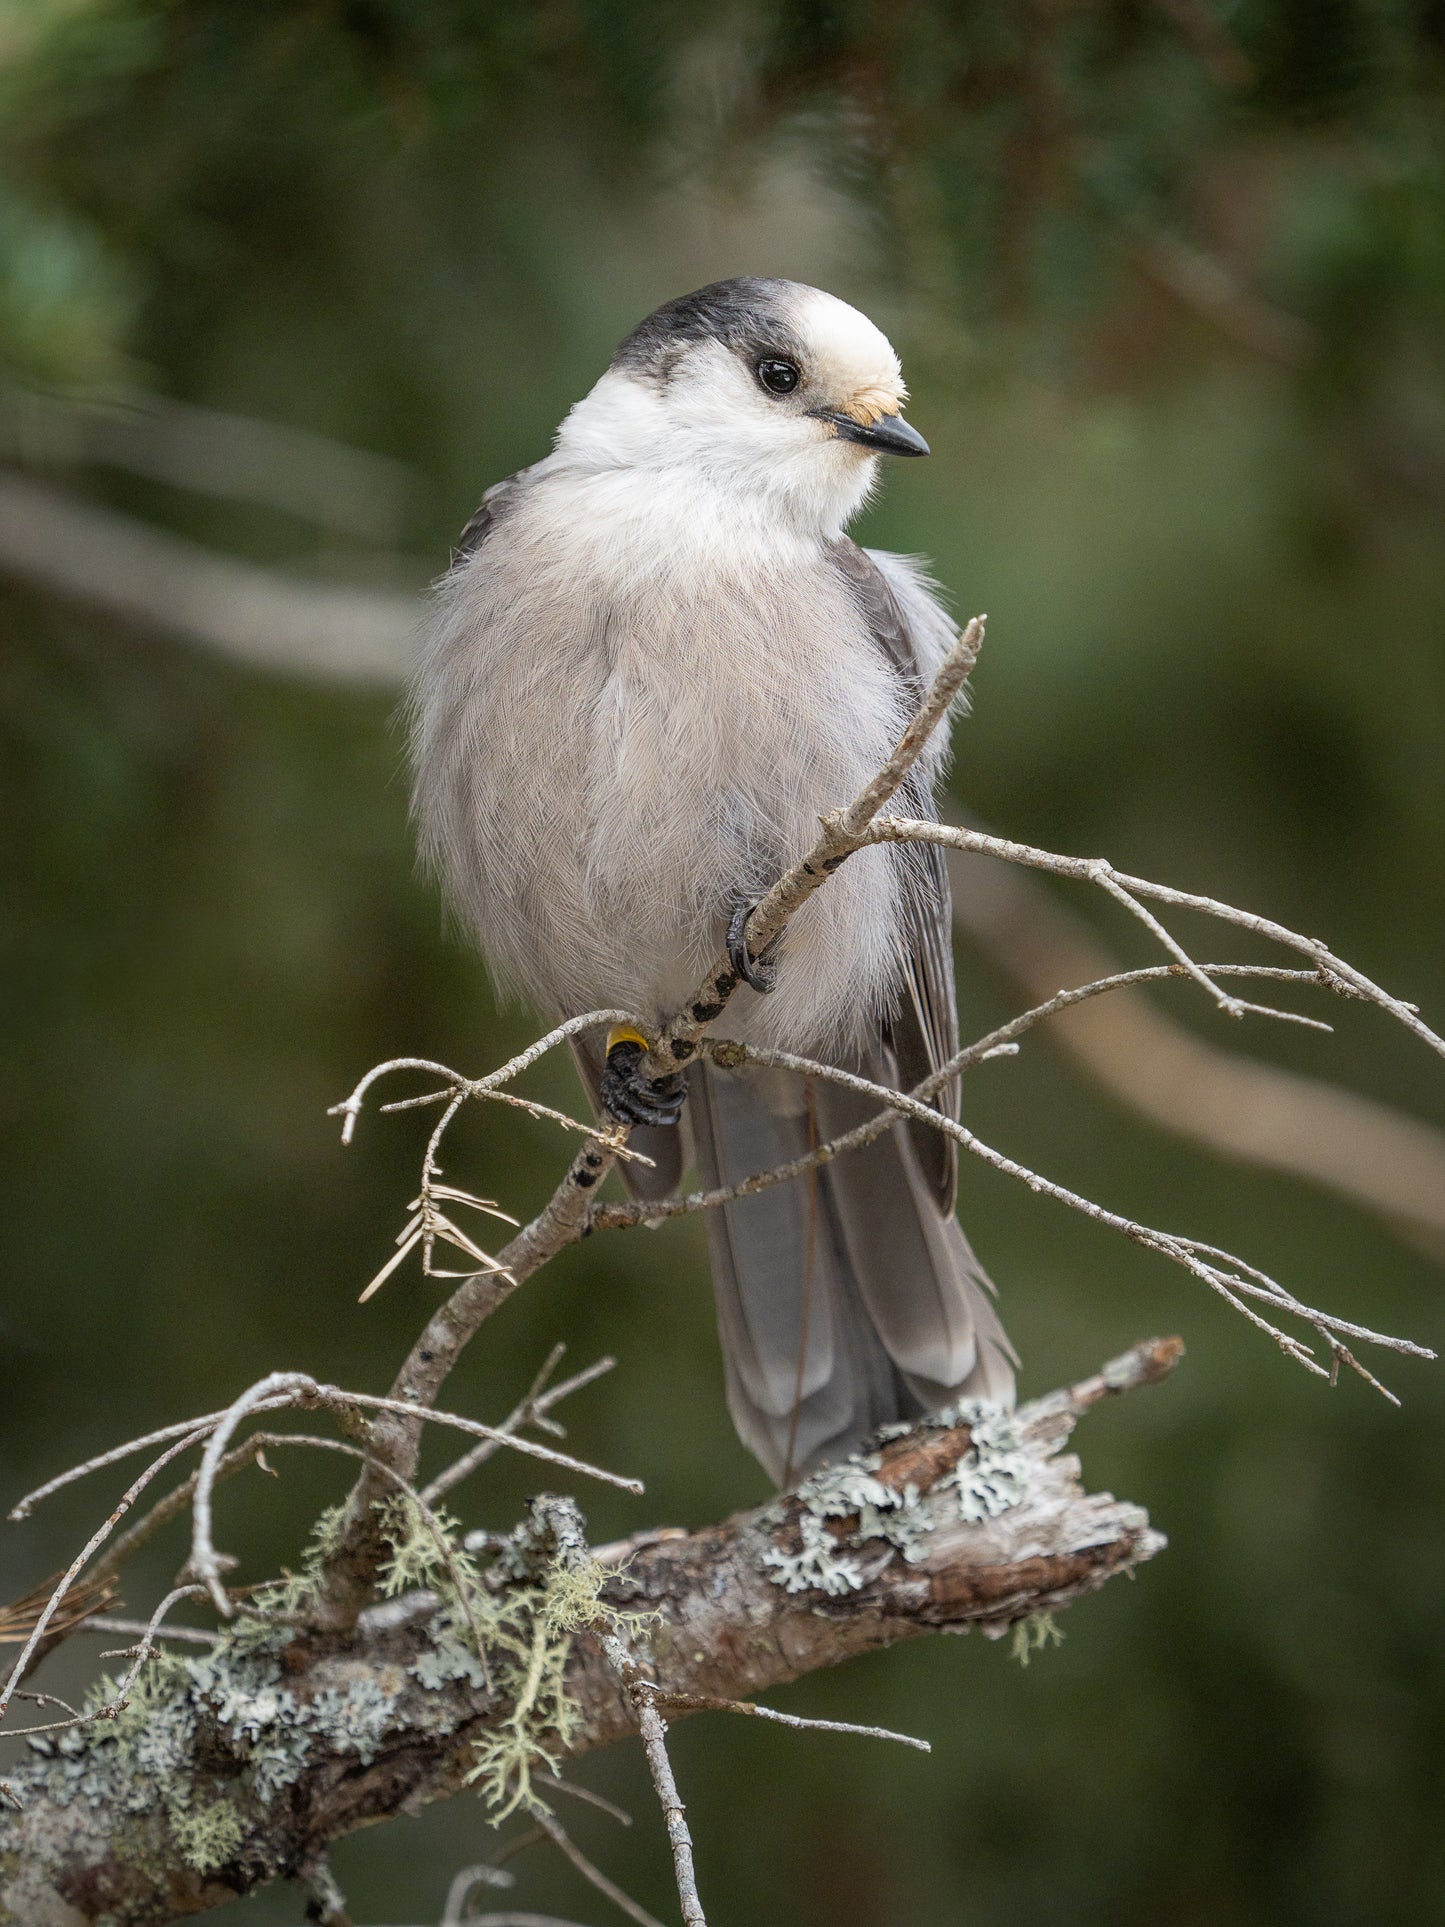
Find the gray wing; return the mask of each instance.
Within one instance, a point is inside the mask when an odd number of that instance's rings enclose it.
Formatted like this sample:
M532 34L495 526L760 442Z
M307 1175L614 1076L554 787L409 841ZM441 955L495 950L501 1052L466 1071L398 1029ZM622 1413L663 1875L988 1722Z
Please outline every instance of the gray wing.
M943 849L933 843L899 846L904 869L908 955L904 999L889 1028L888 1040L898 1061L901 1087L910 1089L955 1055L959 1042L951 932L951 897ZM925 685L918 650L907 615L877 560L845 536L834 544L834 558L868 624L871 636L916 700ZM923 1174L945 1213L952 1213L956 1197L957 1147L953 1140L925 1125L909 1126ZM915 776L905 786L901 796L909 813L922 818L936 819L936 803L926 783ZM933 1100L942 1115L958 1117L961 1084L956 1077Z
M538 464L533 464L496 483L485 491L478 507L464 527L452 554L453 567L479 549L498 521L525 486Z

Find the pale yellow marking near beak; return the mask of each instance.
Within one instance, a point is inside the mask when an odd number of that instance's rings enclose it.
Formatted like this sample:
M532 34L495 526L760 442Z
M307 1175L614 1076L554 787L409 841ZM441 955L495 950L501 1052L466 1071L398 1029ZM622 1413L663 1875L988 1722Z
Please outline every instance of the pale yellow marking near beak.
M906 388L901 385L891 388L876 386L859 391L844 404L840 411L864 427L872 427L883 417L899 414L907 395Z
M626 1042L636 1043L646 1052L652 1048L650 1040L634 1027L627 1025L620 1025L612 1028L607 1035L605 1053L609 1055L616 1045Z

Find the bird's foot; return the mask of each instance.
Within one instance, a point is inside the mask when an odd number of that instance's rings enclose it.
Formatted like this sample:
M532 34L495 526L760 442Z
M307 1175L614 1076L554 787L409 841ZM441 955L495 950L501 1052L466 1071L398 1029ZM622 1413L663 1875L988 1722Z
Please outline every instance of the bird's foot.
M670 1127L679 1123L686 1094L685 1074L678 1072L653 1080L642 1075L639 1067L650 1049L649 1041L633 1028L617 1027L608 1034L605 1065L599 1086L602 1105L613 1120L635 1126Z
M776 935L756 956L750 951L747 939L747 925L757 901L744 900L738 903L729 921L726 943L728 962L739 979L760 994L767 994L776 987L778 939Z

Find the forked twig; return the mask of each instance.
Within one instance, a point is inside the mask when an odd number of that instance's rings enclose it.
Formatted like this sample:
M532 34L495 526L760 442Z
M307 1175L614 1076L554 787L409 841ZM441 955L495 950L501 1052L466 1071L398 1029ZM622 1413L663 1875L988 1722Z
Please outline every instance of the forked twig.
M539 1804L532 1802L528 1810L536 1823L585 1879L640 1927L663 1927L661 1923L599 1869L576 1845L555 1817Z
M1070 857L973 830L919 819L887 818L873 824L865 840L871 843L931 842L1098 885L1145 922L1194 976L1205 977L1204 972L1136 899L1142 898L1202 913L1305 955L1317 970L1338 978L1341 991L1386 1010L1437 1054L1445 1056L1445 1040L1423 1022L1415 1006L1393 996L1319 942L1255 913L1243 911L1214 898L1180 890L1117 870L1108 860ZM1226 998L1225 1008L1236 1017L1252 1009L1295 1023L1299 1016Z
M133 1481L108 1517L92 1536L58 1582L21 1651L0 1694L0 1715L2 1719L33 1655L72 1583L149 1482L172 1461L205 1435L197 1430L176 1439Z
M1329 1372L1314 1359L1309 1348L1241 1302L1246 1298L1272 1302L1312 1326L1337 1358L1398 1404L1398 1400L1356 1362L1339 1338L1351 1337L1411 1356L1433 1358L1434 1352L1409 1340L1374 1331L1302 1303L1283 1286L1232 1255L1194 1239L1160 1231L1114 1213L995 1150L966 1127L919 1099L824 1063L783 1051L719 1040L703 1047L731 1064L750 1062L832 1081L941 1131L989 1165L1139 1244L1165 1255L1200 1278L1307 1370L1326 1377ZM1216 1256L1228 1269L1209 1263Z
M616 1360L607 1356L545 1391L546 1381L565 1352L565 1345L559 1343L542 1367L528 1392L496 1430L507 1437L526 1423L543 1424L557 1432L562 1429L546 1416L562 1400L614 1369ZM466 1478L499 1449L502 1439L484 1439L439 1474L422 1491L423 1497L433 1504Z

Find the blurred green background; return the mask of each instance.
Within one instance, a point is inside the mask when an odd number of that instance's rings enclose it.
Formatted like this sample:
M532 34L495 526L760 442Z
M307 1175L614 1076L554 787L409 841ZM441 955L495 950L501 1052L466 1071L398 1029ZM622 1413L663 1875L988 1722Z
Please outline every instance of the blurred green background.
M267 568L417 599L485 485L535 457L631 323L667 296L739 271L815 280L869 311L899 346L933 460L892 470L865 539L928 554L959 607L992 616L954 777L959 799L1004 831L1256 907L1309 932L1441 1020L1445 808L1445 10L1424 0L723 1L707 10L620 0L490 6L443 0L0 0L0 454L11 477ZM413 867L394 691L384 681L267 673L63 593L18 564L0 573L5 1005L0 1434L4 1499L115 1440L214 1405L276 1367L380 1390L438 1290L409 1271L357 1308L412 1193L424 1120L368 1117L345 1154L325 1113L372 1061L414 1051L480 1072L532 1034L525 1012L501 1012ZM1190 1348L1176 1381L1090 1417L1080 1437L1090 1480L1145 1503L1172 1543L1163 1558L1066 1614L1064 1644L1023 1670L983 1640L922 1642L796 1685L779 1704L928 1733L933 1757L716 1720L678 1728L675 1750L711 1920L979 1927L1348 1927L1445 1919L1442 1370L1387 1359L1403 1408L1306 1377L1191 1280L980 1168L964 1172L962 1214L1000 1289L1031 1392L1084 1373L1140 1335L1178 1329ZM764 1489L727 1422L698 1227L592 1240L522 1292L476 1343L449 1398L483 1417L505 1412L554 1341L621 1364L569 1412L574 1448L647 1480L646 1499L582 1492L595 1537L716 1519ZM1118 1209L1239 1248L1317 1302L1439 1345L1442 1251L1317 1188L1192 1150L1146 1124L1039 1038L968 1083L965 1116L988 1140ZM1187 985L1159 1001L1212 1041L1445 1120L1445 1067L1375 1011L1336 1005L1337 1035L1226 1026ZM436 1921L451 1871L494 1846L481 1806L465 1798L342 1843L335 1862L359 1923ZM221 1535L256 1579L289 1558L341 1474L299 1459L227 1491ZM663 1833L633 1749L576 1769L639 1816L630 1834L578 1808L577 1838L652 1910L673 1917ZM459 1126L449 1173L525 1213L548 1193L561 1155L549 1130L500 1111ZM104 1475L0 1536L0 1598L63 1565L111 1500ZM529 1851L511 1904L599 1922L610 1912L559 1860ZM965 1036L1019 1006L997 969L960 953ZM467 1523L507 1525L531 1484L514 1461L464 1492ZM131 1610L149 1608L182 1554L174 1540L127 1580ZM386 457L364 465L321 443L236 442L237 416ZM277 1889L234 1910L251 1927L302 1920L301 1893ZM1145 933L1075 898L1121 956L1153 962ZM194 451L188 470L143 456L150 421ZM560 1062L534 1076L537 1094L577 1102ZM59 1691L84 1677L79 1639L51 1667ZM1201 954L1243 954L1221 936L1181 926ZM297 501L302 447L320 479Z

